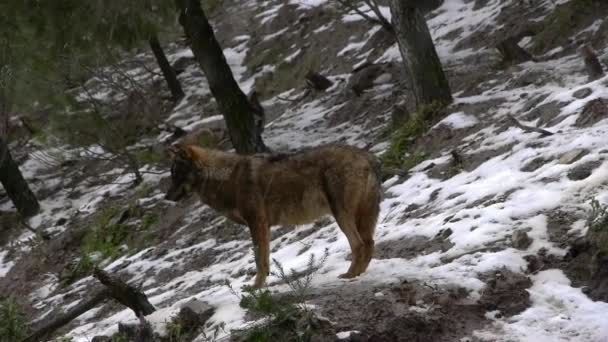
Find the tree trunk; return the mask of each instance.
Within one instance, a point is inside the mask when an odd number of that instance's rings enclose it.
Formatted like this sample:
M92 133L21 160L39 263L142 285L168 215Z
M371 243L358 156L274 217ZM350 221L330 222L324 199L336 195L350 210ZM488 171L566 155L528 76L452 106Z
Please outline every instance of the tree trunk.
M7 143L4 139L0 138L0 182L3 186L8 196L21 215L26 218L37 214L39 210L39 204L35 196L30 189L27 183L24 179L16 163L13 159L8 149Z
M446 105L452 102L450 87L444 73L427 25L421 10L416 6L412 0L391 0L390 6L394 28L405 67L409 75L416 100L417 107L427 104L436 103Z
M8 100L9 96L6 91L6 87L0 90L0 182L4 188L8 196L20 214L25 218L30 217L38 213L40 208L37 199L30 189L27 183L24 179L16 163L13 159L9 151L7 138L8 134L8 116L10 104Z
M238 154L251 154L267 150L261 138L261 132L256 128L253 109L246 96L242 91L235 79L205 14L200 4L200 0L177 0L177 4L180 11L180 22L184 28L185 33L191 40L191 48L196 59L205 74L211 90L225 119L232 143Z
M184 93L174 70L168 61L164 52L156 35L149 38L149 44L164 77L172 95L173 100L176 102L184 97Z

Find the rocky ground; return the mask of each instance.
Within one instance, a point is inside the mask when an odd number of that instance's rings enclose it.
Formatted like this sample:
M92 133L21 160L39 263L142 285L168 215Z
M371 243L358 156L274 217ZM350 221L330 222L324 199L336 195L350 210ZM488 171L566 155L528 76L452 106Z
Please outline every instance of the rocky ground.
M608 126L608 77L589 80L578 47L589 43L605 66L608 61L608 6L601 1L481 1L448 0L428 14L428 22L456 100L424 135L416 138L409 153L416 161L406 177L387 178L378 228L376 253L367 273L354 280L336 279L349 266L349 244L330 217L308 226L273 228L271 256L287 270L305 271L310 257L328 254L303 298L307 307L329 324L321 340L385 341L608 341L608 284L603 260L608 247L601 219L589 220L592 200L608 205L608 171L606 137ZM18 224L7 196L0 196L0 293L16 298L35 327L80 303L98 284L82 261L92 259L107 271L141 287L157 310L147 318L158 335L171 334L171 321L185 304L207 313L205 328L188 338L206 342L216 327L223 326L217 340L231 330L249 326L257 319L238 307L243 285L251 283L255 272L248 229L227 221L193 198L177 204L163 200L168 174L167 156L142 165L144 183L132 188L133 176L124 169L81 157L82 150L65 146L51 149L34 139L13 148L25 175L41 201L43 211L27 223L51 237L44 241ZM389 145L392 118L406 118L414 106L398 50L385 31L337 8L333 2L320 0L242 1L225 0L211 13L212 21L231 67L244 91L257 90L268 115L264 142L274 150L283 151L333 142L353 144L381 155ZM159 103L158 124L141 134L132 149L161 152L173 139L175 125L191 133L192 140L210 131L219 142L225 137L223 122L202 73L181 41L169 46L170 60L177 68L187 96L175 105ZM109 301L79 317L55 334L83 341L116 333L119 323L137 323L132 311ZM160 98L166 97L160 77L139 66L142 61L154 67L150 54L144 53L126 59L123 67ZM503 63L495 45L512 36L534 59L511 65ZM305 76L312 69L335 82L324 92L306 93ZM116 238L118 246L101 254L85 248L95 228L100 232L96 239ZM125 101L98 82L90 83L100 101ZM281 296L291 293L281 276L269 276L269 290ZM545 135L516 127L508 114L526 126L540 127L553 135ZM366 62L374 65L355 71Z

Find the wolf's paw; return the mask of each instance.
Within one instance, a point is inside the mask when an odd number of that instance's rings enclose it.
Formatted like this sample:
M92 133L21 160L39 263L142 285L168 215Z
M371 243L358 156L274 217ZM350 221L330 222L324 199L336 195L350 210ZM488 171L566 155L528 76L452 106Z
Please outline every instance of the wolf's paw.
M252 285L253 288L258 289L263 288L265 284L265 280L266 276L256 276L254 283Z
M346 272L346 273L339 275L338 278L344 279L348 279L353 278L357 276L358 275L352 272Z

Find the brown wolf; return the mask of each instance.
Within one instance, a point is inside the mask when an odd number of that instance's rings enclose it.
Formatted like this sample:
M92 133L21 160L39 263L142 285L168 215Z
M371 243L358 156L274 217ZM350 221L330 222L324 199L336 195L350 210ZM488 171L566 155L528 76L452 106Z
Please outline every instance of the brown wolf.
M333 145L314 148L290 154L264 154L245 156L183 144L171 147L173 162L171 169L172 184L166 196L168 200L177 201L189 193L195 192L199 194L201 201L235 222L249 226L253 240L257 272L254 287L262 287L269 270L270 227L276 225L294 225L310 223L324 215L332 214L347 238L352 252L352 260L348 271L339 277L344 278L356 277L366 270L372 257L374 246L374 232L379 212L379 203L381 195L380 176L380 164L372 154L356 148L342 145Z

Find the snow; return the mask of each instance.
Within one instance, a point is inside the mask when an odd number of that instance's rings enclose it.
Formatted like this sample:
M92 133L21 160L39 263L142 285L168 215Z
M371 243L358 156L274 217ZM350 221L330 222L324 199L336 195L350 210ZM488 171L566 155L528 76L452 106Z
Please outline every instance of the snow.
M296 51L289 55L290 56L285 57L284 62L289 63L293 62L301 53L302 51L301 49L297 49Z
M548 341L605 341L608 336L608 317L605 313L608 309L608 303L592 301L582 293L581 289L573 288L568 280L561 270L545 270L532 277L533 285L529 290L533 306L518 315L507 319L495 319L491 328L486 330L475 331L475 336L485 341L520 341L525 342Z
M0 277L4 277L11 269L14 265L15 264L13 261L5 260L7 259L8 251L0 251Z
M330 0L290 0L289 3L298 5L300 7L304 8L317 7L322 5L328 2Z
M457 112L449 115L445 118L440 121L434 128L442 124L450 127L454 129L461 129L471 127L476 125L479 121L475 116L461 112Z

